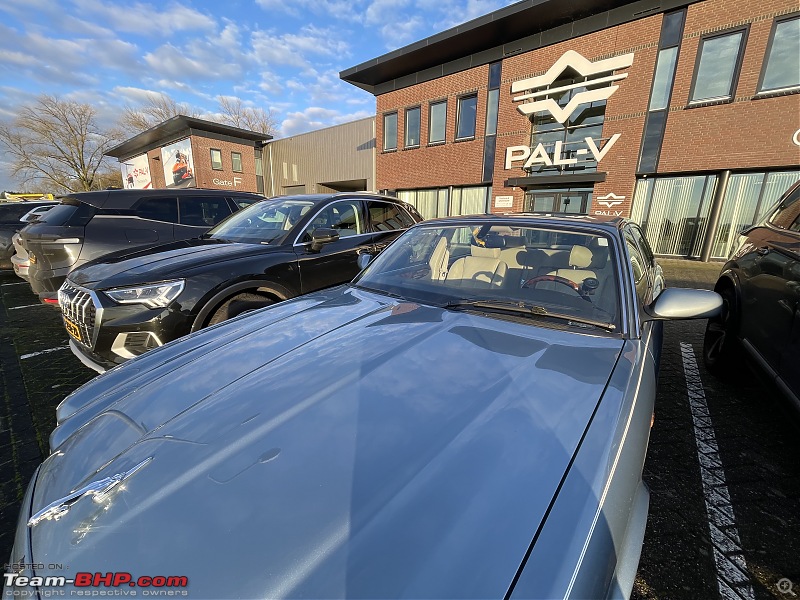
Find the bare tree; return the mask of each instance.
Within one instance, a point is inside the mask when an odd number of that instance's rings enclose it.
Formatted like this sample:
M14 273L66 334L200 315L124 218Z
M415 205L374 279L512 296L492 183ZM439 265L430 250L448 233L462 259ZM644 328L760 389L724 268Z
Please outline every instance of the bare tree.
M273 135L277 130L277 121L270 111L266 111L261 108L256 108L245 106L241 99L222 96L218 96L218 102L222 116L220 122L244 129L261 133Z
M45 183L60 192L100 189L105 185L97 173L113 170L103 154L118 142L116 136L100 129L95 109L87 104L62 100L55 96L42 95L31 105L21 107L18 116L10 122L0 124L0 141L6 148L11 166L10 174L25 186Z
M149 93L145 102L140 108L134 108L130 106L125 107L119 120L120 127L129 132L139 133L155 126L173 117L180 115L199 117L200 113L192 107L184 103L179 103L165 94Z

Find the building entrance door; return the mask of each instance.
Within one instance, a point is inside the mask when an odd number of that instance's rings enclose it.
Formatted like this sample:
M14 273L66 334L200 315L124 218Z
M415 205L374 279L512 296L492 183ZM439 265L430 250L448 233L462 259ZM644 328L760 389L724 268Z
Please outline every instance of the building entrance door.
M578 214L586 214L591 200L592 190L574 190L570 191L530 191L526 192L525 201L525 212L556 212Z

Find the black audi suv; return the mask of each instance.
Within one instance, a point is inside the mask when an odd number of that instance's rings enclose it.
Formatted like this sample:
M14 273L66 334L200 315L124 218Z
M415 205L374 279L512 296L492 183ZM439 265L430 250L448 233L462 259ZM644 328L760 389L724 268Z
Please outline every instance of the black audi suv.
M413 207L393 197L365 193L338 193L323 195L288 196L259 202L236 213L201 237L137 251L115 253L72 271L59 291L58 298L73 352L88 366L100 372L172 340L245 312L316 290L348 282L359 272L359 254L376 255L408 227L423 219Z

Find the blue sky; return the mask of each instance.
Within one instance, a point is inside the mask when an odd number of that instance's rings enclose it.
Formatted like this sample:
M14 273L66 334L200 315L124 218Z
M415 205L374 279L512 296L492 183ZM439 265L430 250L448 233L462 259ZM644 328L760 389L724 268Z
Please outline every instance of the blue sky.
M94 105L103 123L111 123L124 105L135 106L150 93L164 93L203 112L213 113L220 95L239 98L248 105L271 110L279 125L279 138L373 115L376 103L372 95L339 80L338 72L508 4L509 0L263 0L215 2L208 0L123 2L119 0L0 0L0 120L15 116L15 108L44 92ZM10 185L0 159L0 189L9 189Z

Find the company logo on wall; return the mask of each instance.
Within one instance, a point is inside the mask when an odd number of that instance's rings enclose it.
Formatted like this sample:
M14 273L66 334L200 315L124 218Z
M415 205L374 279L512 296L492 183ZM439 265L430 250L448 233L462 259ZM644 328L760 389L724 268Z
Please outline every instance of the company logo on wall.
M140 189L147 189L151 187L151 178L149 170L149 162L146 153L132 158L120 164L123 182L125 188Z
M588 104L609 99L619 88L614 82L627 78L627 73L612 74L618 70L628 68L633 62L634 54L630 53L594 62L588 60L576 51L567 50L544 75L513 82L511 93L528 92L512 98L516 102L524 102L517 107L520 113L529 116L548 111L556 121L563 124L580 108ZM529 169L537 165L548 167L578 168L577 162L591 156L597 164L605 157L619 138L621 134L614 134L602 145L602 140L586 137L580 143L580 147L564 153L562 140L552 143L552 150L541 143L534 148L526 146L511 146L506 149L505 168L511 169L519 162L523 162L522 168ZM567 70L576 72L585 80L565 85L553 85ZM577 88L589 88L575 93L563 109L550 95L561 95ZM578 145L577 141L571 144Z
M162 147L161 151L166 187L171 188L178 188L195 187L194 170L190 138L187 138L166 146Z
M611 193L597 198L599 204L603 205L609 208L612 208L620 204L625 200L625 196L618 196L612 192Z
M527 90L529 93L514 97L515 102L527 100L516 108L523 114L528 115L547 111L560 123L566 122L579 106L597 101L606 100L618 90L619 86L610 84L627 77L628 73L614 74L603 77L598 76L631 66L635 54L631 53L592 63L577 52L568 49L544 75L519 81L512 84L511 92L515 94ZM565 107L561 108L553 98L536 99L550 94L563 92L580 87L594 87L592 89L576 93ZM586 80L553 88L551 86L566 70L571 68Z

